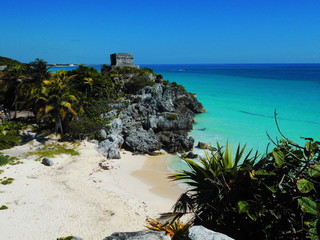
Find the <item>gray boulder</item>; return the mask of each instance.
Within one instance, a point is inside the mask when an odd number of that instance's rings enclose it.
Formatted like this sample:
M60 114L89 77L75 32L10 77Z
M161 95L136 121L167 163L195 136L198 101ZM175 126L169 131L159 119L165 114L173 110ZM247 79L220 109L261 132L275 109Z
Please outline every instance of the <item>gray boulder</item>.
M109 126L109 133L114 134L120 134L122 132L123 124L121 119L120 118L116 118L112 120L108 126Z
M232 238L228 237L228 236L221 233L215 232L206 228L202 226L194 226L190 228L189 231L188 235L191 240L235 240Z
M207 144L202 142L198 142L197 148L203 149L207 149L211 151L216 151L217 149Z
M138 129L140 130L133 130L129 132L125 139L126 139L125 142L124 146L129 150L134 152L145 153L150 153L156 150L160 150L161 146L161 144L158 136L151 130L147 131L143 129Z
M194 140L192 136L189 137L184 135L180 133L176 133L169 131L163 131L158 134L164 149L170 153L182 152L186 152L191 150L192 149L194 144Z
M52 166L54 164L52 160L48 158L44 157L41 162L43 165L48 166Z
M107 133L105 129L101 129L100 132L100 136L102 139L106 139L107 137Z
M154 231L141 231L139 232L131 232L115 233L103 239L104 240L170 240L172 239L168 236L166 236L164 232Z
M122 136L120 135L108 135L106 140L102 141L98 144L98 151L102 153L106 158L111 159L119 159L121 158L120 153L120 149L124 141Z

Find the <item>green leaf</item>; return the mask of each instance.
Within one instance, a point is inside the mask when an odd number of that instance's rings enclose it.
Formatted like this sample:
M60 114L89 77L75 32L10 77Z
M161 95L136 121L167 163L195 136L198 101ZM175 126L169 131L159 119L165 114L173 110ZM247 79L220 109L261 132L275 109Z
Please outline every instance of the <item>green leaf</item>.
M249 209L249 203L245 201L239 201L237 205L238 205L238 209L239 213L248 213Z
M309 232L309 236L311 240L319 240L320 238L320 227L318 219L317 219L312 222L310 222L310 228L308 232Z
M269 186L265 184L264 184L272 193L276 193L277 191L275 188L275 186Z
M279 168L280 167L283 165L285 157L284 153L279 149L275 149L272 151L272 155L274 156L275 161Z
M302 193L307 193L314 189L314 184L311 182L305 179L299 179L298 181L297 179L297 184L298 190Z
M250 218L254 221L256 221L258 217L256 213L248 213L250 212L247 213Z
M255 175L264 176L271 176L276 175L276 173L267 171L265 169L261 169L256 171L255 170Z
M303 212L312 214L317 216L318 215L319 215L317 203L309 198L305 197L300 197L302 198L298 199L298 202L301 207L301 209Z
M320 177L320 164L316 164L318 165L311 166L308 172L310 176L310 177L314 177L315 178Z
M303 151L299 150L296 150L292 151L292 153L293 154L299 159L303 159L304 155L303 156Z

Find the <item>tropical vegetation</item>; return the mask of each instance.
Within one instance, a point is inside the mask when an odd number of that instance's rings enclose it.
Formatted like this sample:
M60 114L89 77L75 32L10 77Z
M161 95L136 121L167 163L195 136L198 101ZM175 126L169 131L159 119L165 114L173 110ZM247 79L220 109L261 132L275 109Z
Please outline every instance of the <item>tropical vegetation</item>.
M189 228L191 224L189 223L184 223L178 220L173 222L161 223L155 219L149 218L147 220L147 226L146 226L148 230L159 231L163 231L167 235L173 240L182 240L187 239L188 231Z
M264 157L250 151L245 155L245 147L238 146L236 153L232 155L231 146L228 142L224 148L217 144L217 151L209 153L198 162L188 159L183 160L188 164L190 169L175 173L170 178L175 181L182 181L190 187L183 193L174 206L174 219L178 219L184 216L189 216L193 224L202 225L210 229L224 233L236 239L306 239L319 240L320 231L320 142L309 138L305 138L305 145L301 146L285 138L273 143L277 146Z
M86 137L96 138L100 129L108 122L108 119L102 118L102 114L109 111L108 104L121 101L121 97L135 93L145 86L154 84L157 77L151 69L143 68L140 69L127 67L123 68L112 68L106 65L102 66L101 72L94 68L81 65L76 70L51 72L49 66L44 60L38 59L28 64L23 64L17 61L5 58L1 58L3 63L8 63L6 68L0 73L0 107L11 110L11 117L16 121L18 111L25 110L32 112L36 116L32 119L28 119L28 123L35 124L38 134L49 134L53 132L62 134L65 139L82 139ZM3 137L0 143L0 148L5 148L19 144L21 139L16 131L14 134L10 131L0 131Z

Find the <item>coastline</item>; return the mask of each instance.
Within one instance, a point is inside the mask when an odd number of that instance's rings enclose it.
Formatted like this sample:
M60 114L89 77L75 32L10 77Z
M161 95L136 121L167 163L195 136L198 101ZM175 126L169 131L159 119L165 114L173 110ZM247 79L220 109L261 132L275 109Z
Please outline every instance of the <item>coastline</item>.
M9 209L0 211L0 231L4 239L54 239L71 235L83 237L83 239L100 240L114 232L137 231L145 229L146 217L156 218L159 213L168 212L183 190L166 178L170 173L166 166L167 153L157 156L137 155L121 150L122 160L106 160L101 154L96 151L96 144L84 141L78 146L79 156L71 156L63 154L53 158L54 165L50 167L45 166L31 156L22 158L23 164L2 166L3 172L0 177L10 177L15 179L11 185L0 185L1 205L7 205ZM36 145L28 144L10 149L1 151L5 154L22 156L27 152L38 146Z

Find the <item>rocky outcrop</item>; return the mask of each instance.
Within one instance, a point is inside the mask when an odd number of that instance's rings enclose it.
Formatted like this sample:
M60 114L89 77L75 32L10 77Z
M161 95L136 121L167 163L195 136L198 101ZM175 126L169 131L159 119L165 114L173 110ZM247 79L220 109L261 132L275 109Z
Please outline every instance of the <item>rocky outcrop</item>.
M191 240L234 240L226 235L208 229L202 226L194 226L189 229L188 236Z
M187 136L189 131L192 130L192 125L196 113L199 113L204 111L201 103L192 95L177 85L173 85L158 83L151 86L147 86L141 89L136 95L132 95L121 102L123 103L109 104L111 111L102 115L105 117L113 117L113 120L105 128L101 130L101 136L104 140L99 143L99 151L103 152L107 158L120 158L119 149L122 147L130 151L137 153L151 153L162 148L171 153L176 152L185 152L193 149L194 139Z
M164 232L150 231L142 231L138 232L132 232L114 233L110 236L103 239L105 240L168 240L172 239L168 236L166 236ZM234 240L226 235L216 232L210 230L202 226L194 226L190 228L188 232L188 236L183 238L185 240Z
M139 232L128 232L118 233L114 233L110 236L103 239L105 240L170 240L172 239L168 236L166 236L164 232L154 231L141 231Z

